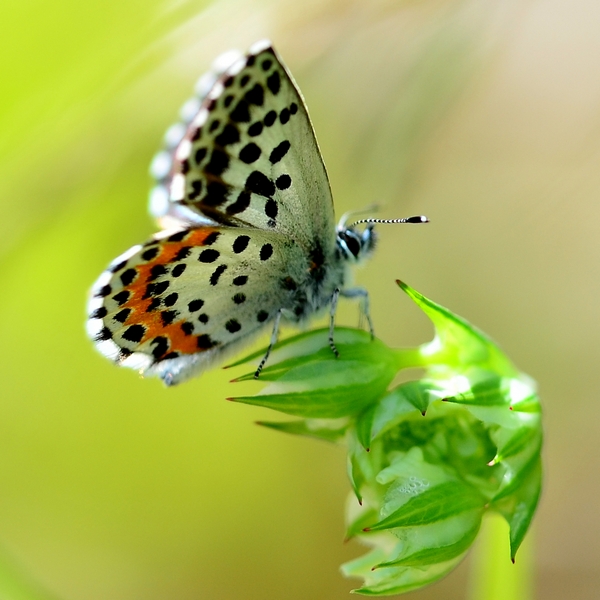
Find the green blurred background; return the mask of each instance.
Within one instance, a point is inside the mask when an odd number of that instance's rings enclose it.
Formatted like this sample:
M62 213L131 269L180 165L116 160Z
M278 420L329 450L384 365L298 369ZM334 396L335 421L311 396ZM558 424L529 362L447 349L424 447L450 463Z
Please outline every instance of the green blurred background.
M56 600L343 599L359 583L342 579L337 565L363 552L357 544L343 544L343 510L349 488L343 450L254 427L256 418L272 418L269 412L225 402L223 398L259 388L227 383L233 374L219 369L173 390L115 367L95 352L83 331L87 288L111 259L156 230L146 211L149 161L194 83L219 53L270 36L296 77L307 100L330 175L338 213L379 202L388 218L424 213L432 220L427 227L380 227L380 250L356 279L370 289L375 330L390 346L413 345L430 339L432 328L393 284L398 277L473 322L495 338L520 367L538 380L546 411L545 489L533 533L537 598L595 599L600 585L598 470L591 453L600 436L598 341L600 170L600 4L595 0L353 0L77 1L5 0L0 4L0 375L0 583L0 597L13 600L37 597ZM466 598L468 559L452 576L410 598L455 600ZM357 307L343 305L339 322L356 324Z

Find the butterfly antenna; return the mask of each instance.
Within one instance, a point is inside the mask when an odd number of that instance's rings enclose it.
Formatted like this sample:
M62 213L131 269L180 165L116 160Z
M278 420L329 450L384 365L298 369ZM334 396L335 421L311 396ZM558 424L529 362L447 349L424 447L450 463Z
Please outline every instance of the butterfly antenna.
M346 224L350 217L361 214L368 213L378 212L381 207L377 204L373 204L365 208L346 212L342 216L338 224L338 229L346 229Z
M350 227L353 227L357 225L366 223L369 224L385 224L408 223L427 223L430 221L426 216L420 215L418 216L412 216L407 218L395 219L374 219L370 218L366 219L362 219L352 223Z

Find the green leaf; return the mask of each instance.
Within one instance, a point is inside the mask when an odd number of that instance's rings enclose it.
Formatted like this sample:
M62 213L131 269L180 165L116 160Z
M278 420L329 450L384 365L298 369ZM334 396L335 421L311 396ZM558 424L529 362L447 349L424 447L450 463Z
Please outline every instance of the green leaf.
M459 556L453 560L432 565L427 568L418 567L389 567L378 569L372 573L380 576L377 582L352 591L351 593L370 597L386 596L406 593L423 587L433 583L442 578L455 568L463 556ZM366 581L375 580L375 577L362 573Z
M410 416L418 418L422 418L422 414L409 400L403 392L403 386L400 385L384 396L375 406L371 425L370 442L390 430Z
M294 416L312 418L337 418L355 414L374 401L381 390L379 386L367 393L351 385L349 386L339 386L328 389L315 390L297 393L269 394L267 389L261 395L253 396L246 396L231 398L232 401L269 408Z
M434 324L436 331L436 338L429 344L422 347L421 353L426 361L430 364L436 364L440 363L452 366L479 366L487 368L499 375L514 376L518 373L509 360L485 334L465 320L425 297L402 281L396 281L402 290L421 308Z
M256 424L285 433L313 438L331 442L338 442L344 437L347 427L347 423L340 425L336 423L331 423L327 421L303 419L294 421L282 422L256 421Z
M381 563L376 568L392 566L409 566L416 567L425 566L438 563L442 563L460 556L467 551L475 539L480 528L481 523L481 519L477 519L473 527L466 531L462 537L454 543L437 547L432 546L398 559Z
M500 406L505 405L508 407L510 401L509 392L509 384L510 380L495 375L491 375L486 380L473 384L468 392L462 393L452 397L448 397L443 400L454 403L481 406Z
M412 498L391 514L375 524L365 529L365 531L379 531L399 527L411 527L428 524L452 517L465 511L476 509L483 509L487 501L485 497L477 491L474 487L459 481L452 481L435 486L425 491Z
M273 352L273 363L262 371L261 379L273 381L257 395L230 398L235 401L274 409L292 415L311 418L336 418L359 413L383 393L396 373L397 356L379 340L372 340L366 333L343 329L336 333L336 343L341 357L337 358L332 353L323 330L315 332L311 336L303 335L287 340L282 352L280 347ZM300 355L292 356L288 353L298 348Z
M356 433L358 440L364 449L368 451L370 449L373 424L376 410L376 406L370 405L356 418L355 425Z
M522 542L529 527L538 504L541 491L542 470L541 465L541 458L537 454L526 474L519 479L519 484L510 495L494 500L492 507L503 515L510 527L511 558L514 560L517 551Z
M493 463L497 463L505 460L533 447L536 448L541 444L541 433L538 427L530 427L523 425L517 429L505 443L499 445L497 454Z
M349 524L346 531L346 539L349 540L358 535L365 535L363 529L368 526L368 524L373 522L373 520L377 518L377 511L373 507L360 513L358 517Z

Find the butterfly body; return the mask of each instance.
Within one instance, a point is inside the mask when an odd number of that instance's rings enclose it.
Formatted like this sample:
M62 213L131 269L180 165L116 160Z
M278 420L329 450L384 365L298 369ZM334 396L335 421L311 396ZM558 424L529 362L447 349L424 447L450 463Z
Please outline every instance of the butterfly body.
M152 168L157 184L151 195L150 209L164 229L143 245L135 246L112 262L92 288L87 329L100 351L117 363L163 379L169 385L198 374L274 323L273 343L280 319L299 324L332 305L332 319L338 294L367 296L362 290L346 291L349 266L371 253L375 240L372 224L360 233L343 222L336 228L327 175L303 99L286 68L268 42L259 42L245 55L237 55L203 78L199 95L186 110L184 121L168 130L166 148L155 157Z

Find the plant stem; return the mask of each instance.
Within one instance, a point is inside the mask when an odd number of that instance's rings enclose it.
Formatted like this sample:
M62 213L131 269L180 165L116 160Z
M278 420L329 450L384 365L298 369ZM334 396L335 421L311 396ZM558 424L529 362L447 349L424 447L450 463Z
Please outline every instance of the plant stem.
M471 567L468 590L468 600L533 600L533 563L532 540L531 532L520 548L514 565L510 560L509 533L508 525L502 516L496 513L490 513L484 518L478 540L471 554Z

